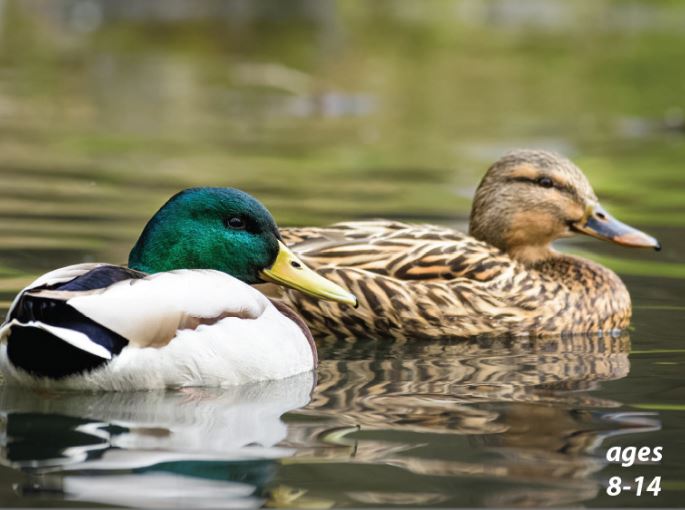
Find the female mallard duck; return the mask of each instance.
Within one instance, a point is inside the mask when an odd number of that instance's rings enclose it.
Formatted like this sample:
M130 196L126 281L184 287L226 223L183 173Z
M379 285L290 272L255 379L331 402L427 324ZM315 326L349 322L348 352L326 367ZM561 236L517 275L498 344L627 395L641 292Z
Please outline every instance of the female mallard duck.
M630 297L623 283L614 272L593 262L553 251L550 242L578 232L626 246L659 248L659 243L653 238L612 218L600 205L586 177L572 162L555 154L543 151L517 150L501 158L488 171L477 189L470 219L470 235L437 226L378 221L340 223L327 228L294 228L281 230L286 243L307 263L322 275L347 287L361 299L357 308L318 302L287 291L287 299L317 333L339 336L379 335L404 338L491 335L538 335L609 332L627 327L631 314Z
M301 320L285 306L273 304L249 284L271 281L326 299L355 304L354 296L310 270L285 247L272 216L256 199L241 191L224 188L193 188L181 192L170 199L148 223L130 254L128 268L106 264L81 264L56 270L40 277L17 296L0 331L1 350L0 357L4 374L10 382L52 387L119 390L174 386L223 385L286 377L312 369L316 364L316 351L310 332Z

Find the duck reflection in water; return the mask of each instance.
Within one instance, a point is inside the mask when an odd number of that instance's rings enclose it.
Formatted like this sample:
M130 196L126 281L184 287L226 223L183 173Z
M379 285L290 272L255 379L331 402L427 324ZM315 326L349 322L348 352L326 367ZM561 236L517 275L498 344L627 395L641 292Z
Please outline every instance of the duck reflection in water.
M600 491L604 440L611 436L652 430L660 426L654 415L624 412L621 402L596 397L591 392L604 382L622 378L629 373L629 337L563 337L544 339L485 339L403 343L370 340L321 344L317 389L310 395L314 375L231 389L103 394L41 394L3 388L0 395L5 427L3 456L6 463L31 475L20 484L25 493L71 500L140 506L177 506L184 501L193 506L255 506L408 505L517 505L572 504L591 499Z
M280 418L287 411L303 406L309 401L315 378L314 373L306 373L287 379L221 389L190 388L179 391L111 392L106 393L42 392L6 387L0 388L0 408L3 418L2 455L4 463L27 474L18 486L19 496L61 499L143 507L224 506L229 500L237 506L258 507L264 503L263 489L273 477L277 468L276 459L293 455L293 450L278 445L287 436L287 426Z
M278 474L290 479L304 472L299 464L324 463L317 468L320 478L328 480L314 496L333 491L344 496L344 504L394 504L401 486L407 501L417 505L535 505L570 504L594 498L601 488L601 475L595 474L606 466L602 444L610 436L654 430L661 426L653 413L625 413L620 402L594 396L592 392L604 382L623 378L629 374L630 338L625 334L614 337L573 336L542 339L483 339L399 344L380 341L349 344L341 340L320 346L319 382L311 404L293 414L318 418L318 422L292 420L288 446L297 447L296 455ZM377 483L376 464L400 469L388 472L386 483ZM355 466L341 474L324 466L339 466L343 462ZM524 490L512 489L512 484L523 484ZM312 447L312 437L319 439L319 444Z

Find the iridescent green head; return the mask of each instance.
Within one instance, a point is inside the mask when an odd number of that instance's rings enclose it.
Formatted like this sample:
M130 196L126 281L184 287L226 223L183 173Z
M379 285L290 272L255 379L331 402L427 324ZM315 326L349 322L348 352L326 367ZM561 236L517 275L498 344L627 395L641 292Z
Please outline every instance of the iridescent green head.
M259 272L274 263L278 254L280 237L276 224L268 210L254 198L240 190L225 188L191 188L176 194L156 213L148 223L130 254L129 264L131 268L150 273L186 268L190 269L209 268L223 271L248 283L260 282Z
M189 188L175 195L150 219L129 256L129 267L148 273L154 273L179 269L212 269L224 272L249 284L269 281L288 286L319 297L353 304L357 302L351 294L306 267L282 242L276 223L267 209L258 201L247 193L231 188Z

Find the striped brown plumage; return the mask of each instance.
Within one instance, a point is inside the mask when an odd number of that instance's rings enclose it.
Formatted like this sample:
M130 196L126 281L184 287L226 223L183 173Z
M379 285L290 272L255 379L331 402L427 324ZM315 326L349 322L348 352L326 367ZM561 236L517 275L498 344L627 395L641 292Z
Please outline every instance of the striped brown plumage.
M593 262L556 252L550 244L557 239L581 233L626 246L661 249L658 240L617 220L602 208L587 178L578 167L558 154L536 150L517 150L503 156L489 168L476 191L470 217L468 235L441 226L408 224L385 220L348 222L322 228L282 228L283 239L311 267L355 293L359 300L359 308L316 300L289 290L282 297L298 310L318 337L388 337L405 339L513 335L548 335L615 332L628 326L632 310L629 294L616 273Z
M359 298L359 308L318 300L297 292L286 291L282 298L295 307L318 337L382 337L405 338L466 337L482 335L549 335L620 330L628 325L631 314L630 297L624 285L612 271L590 261L566 255L560 255L531 266L518 262L496 248L460 232L432 225L414 225L388 221L343 222L327 228L287 228L281 230L285 241L305 262L326 277L346 287Z

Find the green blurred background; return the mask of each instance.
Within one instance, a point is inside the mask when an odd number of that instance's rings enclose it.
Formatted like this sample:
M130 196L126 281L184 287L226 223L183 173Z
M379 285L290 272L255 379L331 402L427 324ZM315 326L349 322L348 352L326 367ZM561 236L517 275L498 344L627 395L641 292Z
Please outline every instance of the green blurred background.
M478 179L492 161L513 147L539 147L562 151L585 170L607 208L621 218L671 238L670 228L683 225L685 208L683 160L685 153L685 3L674 1L448 0L340 1L318 0L282 1L4 0L0 4L0 260L3 272L36 272L63 263L98 258L121 262L147 219L175 190L192 185L227 185L243 188L264 201L281 224L322 224L340 219L382 216L439 222L464 221ZM675 261L675 252L668 252L660 261Z

